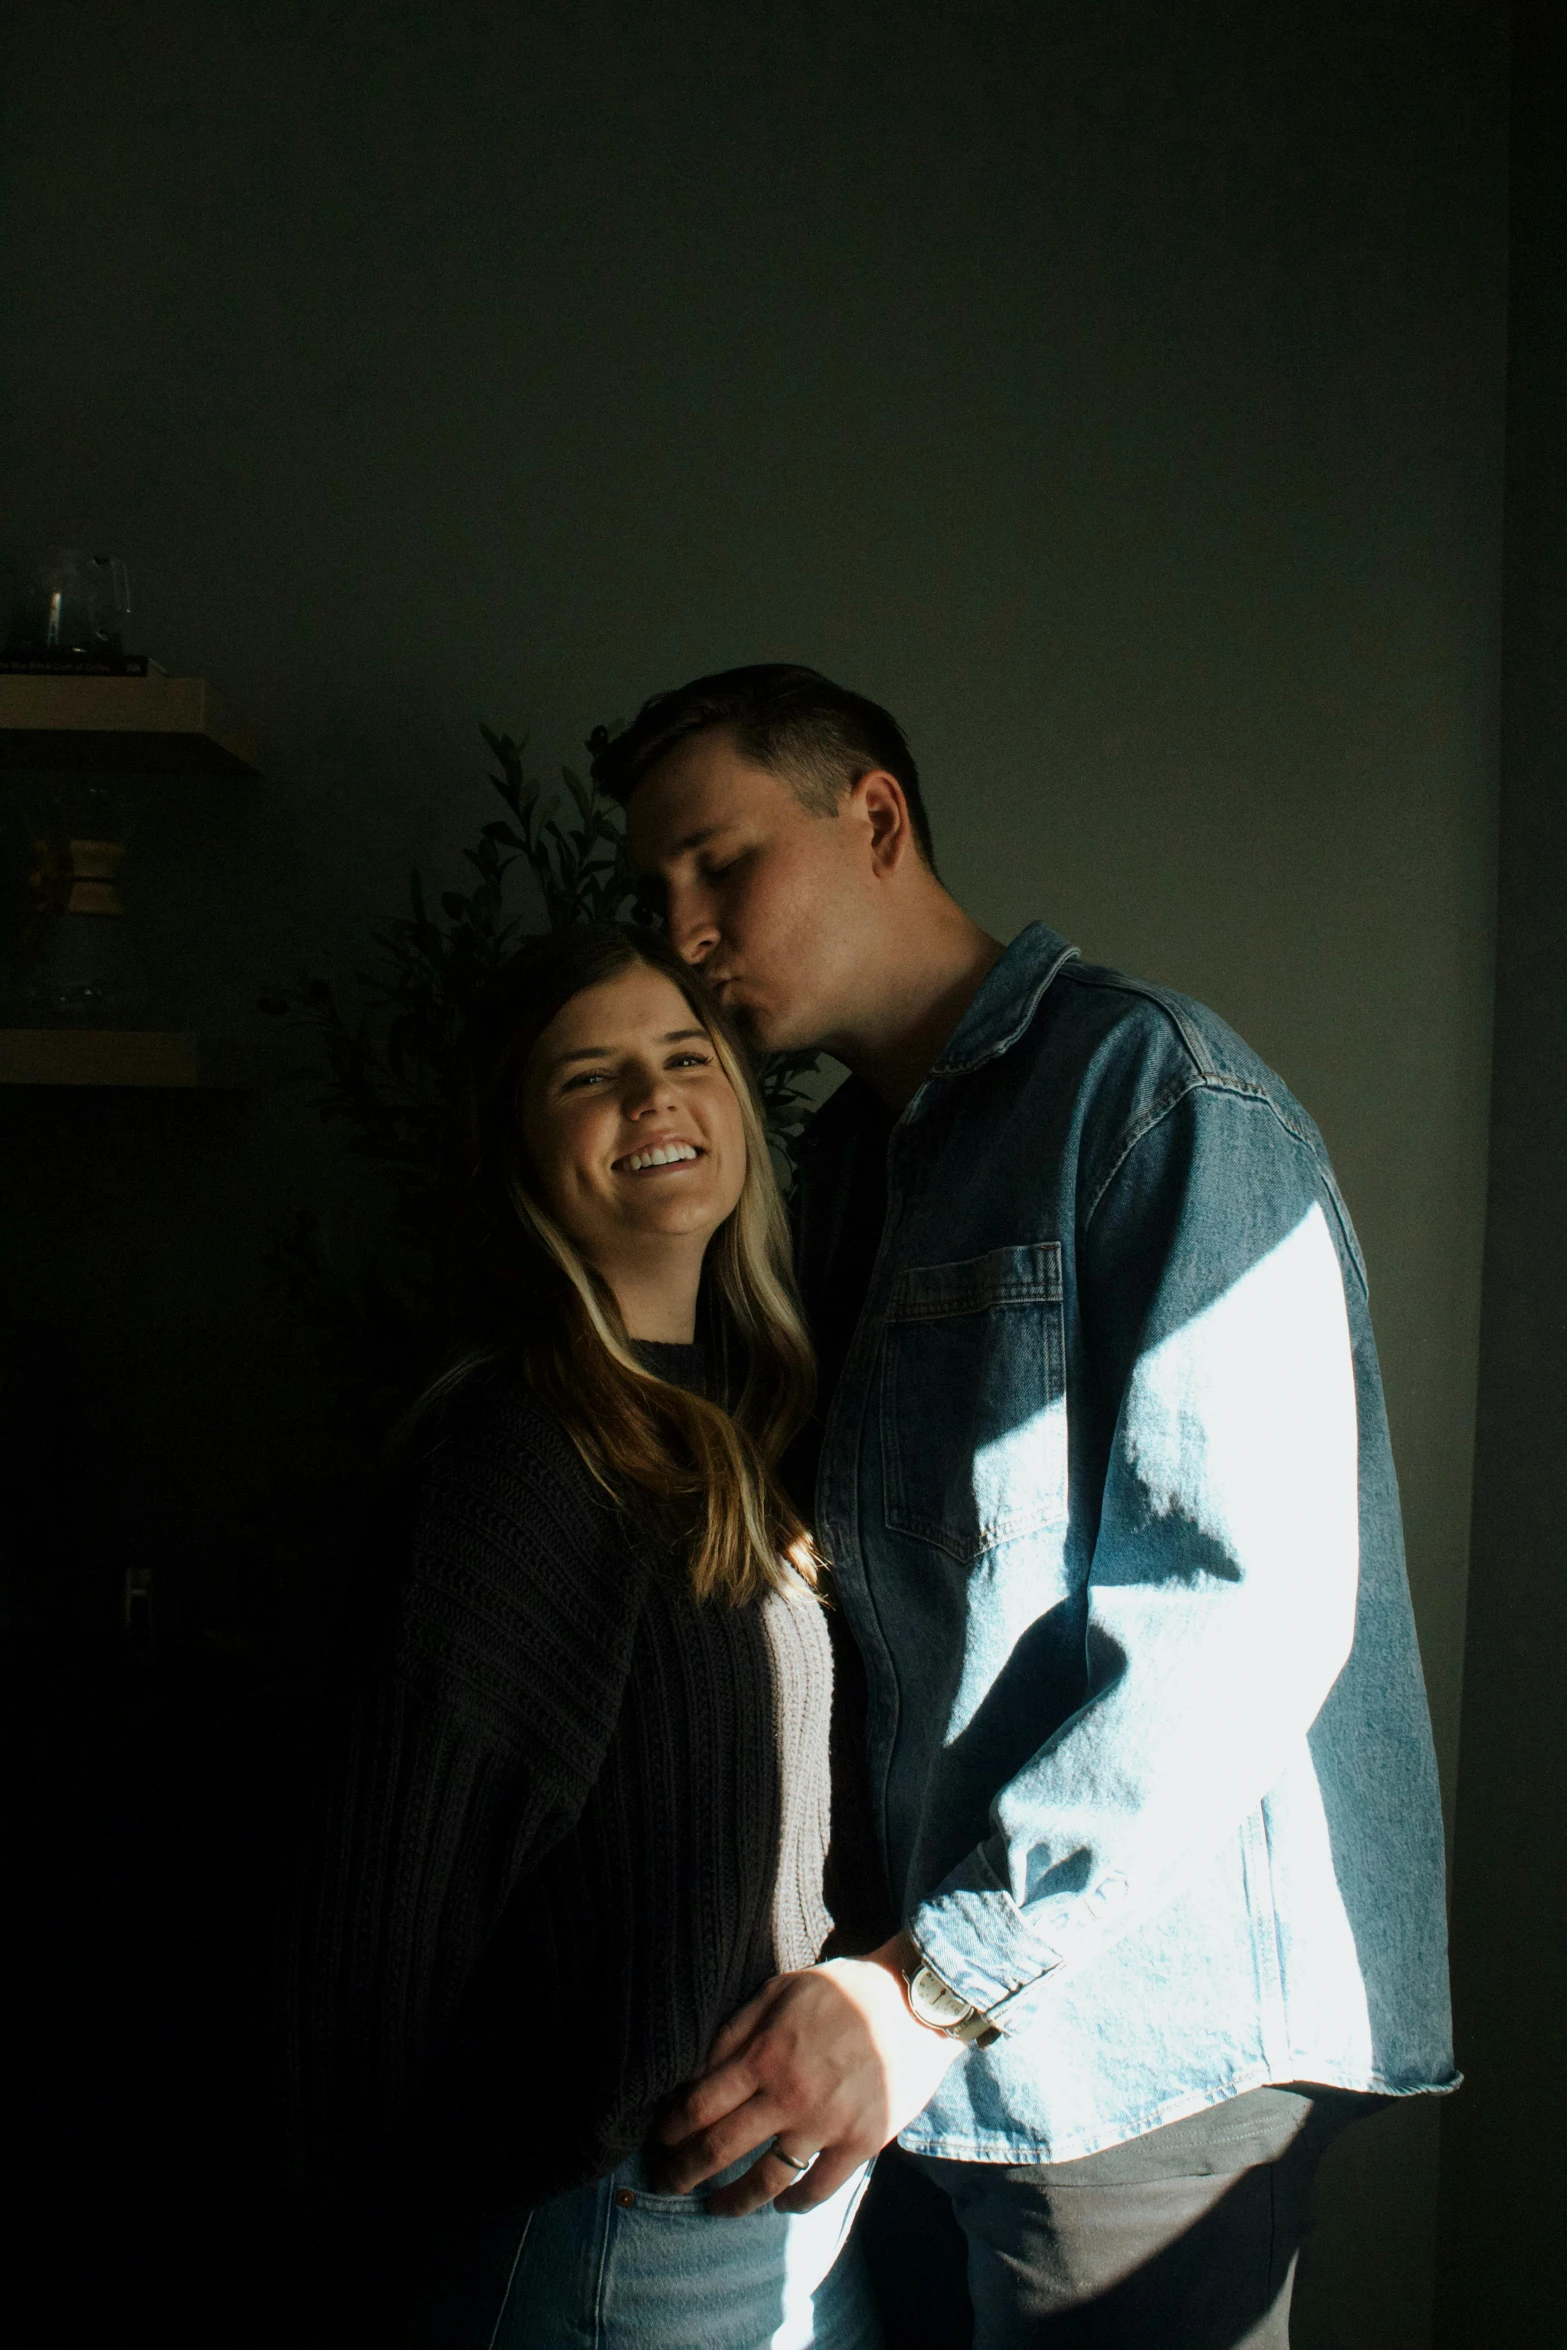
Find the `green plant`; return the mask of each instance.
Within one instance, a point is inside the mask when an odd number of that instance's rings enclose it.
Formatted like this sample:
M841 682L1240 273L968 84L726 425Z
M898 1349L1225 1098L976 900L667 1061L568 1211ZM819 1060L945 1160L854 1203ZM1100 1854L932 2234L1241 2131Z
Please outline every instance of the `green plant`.
M474 876L472 887L445 890L431 903L416 872L410 878L410 910L371 929L376 960L356 977L358 1006L346 1011L337 986L319 977L262 999L261 1009L309 1035L316 1055L309 1103L324 1122L346 1128L349 1152L379 1170L385 1229L380 1245L349 1265L329 1246L319 1218L303 1210L274 1248L274 1265L317 1326L332 1334L344 1376L371 1419L422 1369L442 1323L446 1270L442 1189L446 1143L461 1038L478 993L526 933L513 893L519 865L533 878L552 929L582 921L642 919L619 806L567 767L561 770L564 794L548 798L524 766L525 741L480 728L496 767L487 778L506 809L462 853ZM786 1180L812 1101L808 1085L817 1054L766 1055L758 1069L772 1139ZM589 739L590 752L607 736L602 728Z

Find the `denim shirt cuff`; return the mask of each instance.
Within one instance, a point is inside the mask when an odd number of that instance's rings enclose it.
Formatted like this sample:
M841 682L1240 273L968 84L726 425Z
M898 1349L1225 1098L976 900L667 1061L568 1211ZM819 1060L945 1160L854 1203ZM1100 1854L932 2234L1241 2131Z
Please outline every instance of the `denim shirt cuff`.
M1015 2031L1031 2021L1049 1977L1061 1963L1061 1953L1041 1941L1028 1925L1007 1890L994 1882L980 1855L975 1854L960 1873L914 1910L908 1929L923 1959L954 1992L980 2010L1003 2032Z

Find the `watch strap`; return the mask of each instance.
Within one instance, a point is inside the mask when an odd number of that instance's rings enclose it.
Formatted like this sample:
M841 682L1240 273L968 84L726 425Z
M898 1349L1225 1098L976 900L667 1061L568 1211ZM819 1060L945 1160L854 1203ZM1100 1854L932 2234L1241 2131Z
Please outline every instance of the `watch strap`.
M919 1959L903 1971L906 1996L912 2013L923 2026L967 2045L988 2046L1001 2036L986 2014L951 1989L926 1961Z

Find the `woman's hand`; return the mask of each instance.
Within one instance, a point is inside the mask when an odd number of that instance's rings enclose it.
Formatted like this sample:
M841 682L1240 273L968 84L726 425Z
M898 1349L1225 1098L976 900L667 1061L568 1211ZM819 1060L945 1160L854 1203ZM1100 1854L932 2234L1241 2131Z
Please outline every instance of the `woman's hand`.
M655 2161L656 2184L663 2191L687 2193L771 2137L779 2142L740 2178L710 2198L712 2211L739 2217L772 2201L785 2213L801 2212L827 2199L924 2107L963 2045L917 2021L908 2005L902 1980L912 1947L902 1934L863 1960L836 1960L774 1978L720 2030L703 2073L668 2110L655 2135L667 2151Z

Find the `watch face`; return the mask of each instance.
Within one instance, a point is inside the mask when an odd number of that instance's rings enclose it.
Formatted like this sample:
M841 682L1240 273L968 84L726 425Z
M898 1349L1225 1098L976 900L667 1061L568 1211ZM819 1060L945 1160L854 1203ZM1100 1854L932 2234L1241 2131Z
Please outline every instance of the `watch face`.
M970 2004L952 1991L927 1965L921 1965L909 1980L908 1988L911 2007L920 2020L939 2028L946 2029L965 2020L975 2012Z

